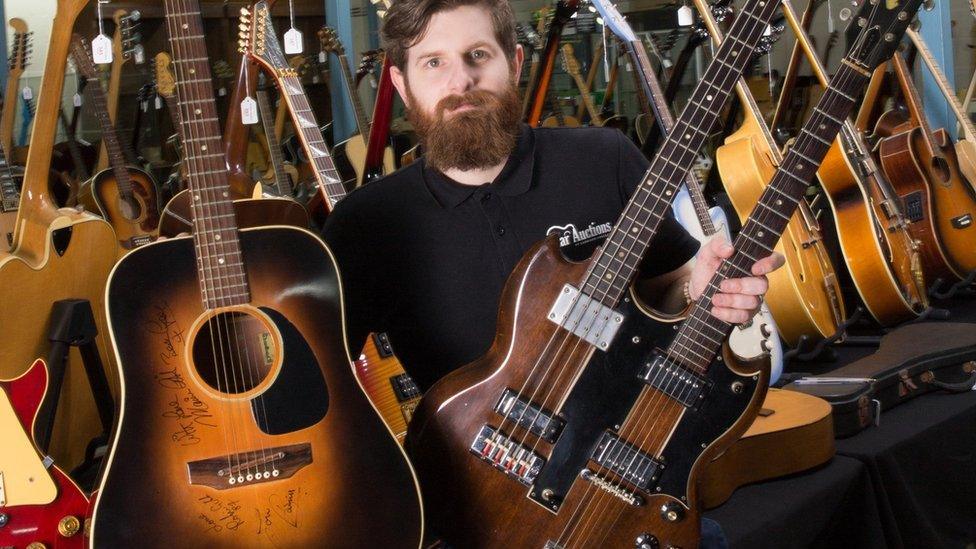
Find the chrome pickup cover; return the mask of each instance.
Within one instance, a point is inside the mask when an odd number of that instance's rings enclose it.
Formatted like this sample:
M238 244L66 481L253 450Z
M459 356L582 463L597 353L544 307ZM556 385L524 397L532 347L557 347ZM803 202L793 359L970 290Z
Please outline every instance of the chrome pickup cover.
M507 420L514 421L517 425L548 442L554 443L565 424L564 420L551 412L523 398L512 389L506 388L495 408L496 412Z
M595 463L611 471L625 481L644 491L649 491L663 468L662 464L635 446L626 442L614 434L605 431L591 458Z
M711 381L707 378L688 370L676 362L668 359L665 355L656 354L651 362L646 363L640 378L646 383L676 400L688 408L697 409L711 385Z
M548 319L589 343L604 351L608 349L618 331L623 324L624 316L568 284L566 284L547 315Z

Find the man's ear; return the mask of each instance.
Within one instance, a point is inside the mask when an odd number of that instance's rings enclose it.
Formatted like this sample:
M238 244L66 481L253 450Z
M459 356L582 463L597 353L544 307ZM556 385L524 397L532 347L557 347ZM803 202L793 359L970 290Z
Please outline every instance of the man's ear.
M395 66L390 66L390 74L391 80L402 100L406 108L410 110L411 106L409 103L406 85L405 76L399 68Z
M523 47L521 44L517 44L516 47L514 61L515 69L515 73L514 78L515 82L519 82L522 69L525 57L525 52Z

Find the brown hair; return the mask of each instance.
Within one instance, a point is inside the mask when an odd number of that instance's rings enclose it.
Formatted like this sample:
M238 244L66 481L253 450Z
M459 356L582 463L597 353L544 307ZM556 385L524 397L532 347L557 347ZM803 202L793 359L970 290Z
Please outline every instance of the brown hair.
M432 16L439 12L446 11L463 6L478 6L487 10L491 15L495 37L509 61L514 59L516 48L515 16L508 0L394 0L384 19L381 32L383 46L393 65L403 71L407 60L407 49L417 43L426 31Z

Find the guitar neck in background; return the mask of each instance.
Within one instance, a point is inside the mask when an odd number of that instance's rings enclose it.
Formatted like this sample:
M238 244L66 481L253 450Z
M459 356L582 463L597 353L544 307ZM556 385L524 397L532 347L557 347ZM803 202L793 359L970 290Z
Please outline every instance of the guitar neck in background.
M289 176L284 170L284 160L280 145L274 131L274 115L271 109L267 90L257 90L256 95L262 125L269 151L275 176L275 182L278 193L282 196L287 197L292 196L293 191Z
M365 110L362 104L358 93L353 84L352 74L345 53L336 53L340 63L342 78L348 96L352 104L357 127L357 134L365 136L369 131L370 125L368 120L365 115Z

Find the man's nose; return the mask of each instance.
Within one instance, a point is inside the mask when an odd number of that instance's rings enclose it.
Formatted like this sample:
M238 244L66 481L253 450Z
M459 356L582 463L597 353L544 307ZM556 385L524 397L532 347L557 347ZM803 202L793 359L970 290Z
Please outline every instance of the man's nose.
M447 83L449 92L453 94L461 94L473 88L476 82L476 69L468 64L464 59L451 64L450 73Z

